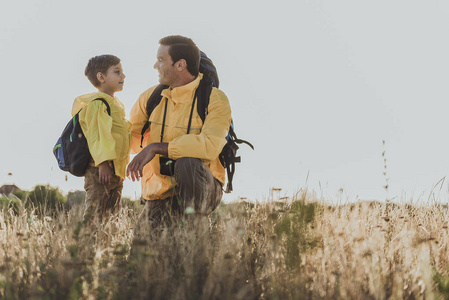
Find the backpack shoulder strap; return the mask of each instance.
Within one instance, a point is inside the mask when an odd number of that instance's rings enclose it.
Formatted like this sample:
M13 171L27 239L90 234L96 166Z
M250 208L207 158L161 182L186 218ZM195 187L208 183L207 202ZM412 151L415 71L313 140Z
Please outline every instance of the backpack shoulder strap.
M203 76L203 80L201 80L199 85L197 89L198 93L197 112L203 122L204 123L206 116L208 112L208 107L210 100L210 96L212 91L213 85L210 81L204 79L204 77Z
M199 115L203 122L203 124L208 111L208 107L210 100L210 96L213 86L210 82L206 81L204 83L200 82L200 84L198 88L198 96L197 111ZM246 140L238 139L233 129L233 125L231 120L231 125L229 129L228 138L232 137L235 143L240 144L244 143L254 150L254 148L252 144Z
M147 112L148 119L144 125L141 132L141 143L140 147L143 148L143 141L145 132L146 132L150 125L149 119L151 114L157 106L161 102L162 98L161 92L165 89L168 88L168 85L163 85L159 84L150 96L147 102L146 107L146 114Z
M150 96L147 102L146 109L146 110L148 117L149 118L151 114L160 102L162 98L162 96L161 94L163 90L169 87L168 85L163 85L159 84Z
M91 101L99 100L101 101L106 105L107 111L109 115L110 116L111 116L111 112L110 107L108 103L105 99L101 98L97 98Z

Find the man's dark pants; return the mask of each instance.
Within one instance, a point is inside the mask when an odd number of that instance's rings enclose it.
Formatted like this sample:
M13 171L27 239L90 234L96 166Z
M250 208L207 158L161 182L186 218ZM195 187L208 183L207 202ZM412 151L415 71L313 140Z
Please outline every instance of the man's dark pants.
M223 193L221 184L212 174L208 167L205 166L200 159L187 157L176 160L174 177L176 181L175 194L173 197L167 199L146 201L145 206L139 218L137 227L141 226L148 221L154 226L170 221L174 217L176 218L187 214L198 215L206 215L210 213L219 205Z

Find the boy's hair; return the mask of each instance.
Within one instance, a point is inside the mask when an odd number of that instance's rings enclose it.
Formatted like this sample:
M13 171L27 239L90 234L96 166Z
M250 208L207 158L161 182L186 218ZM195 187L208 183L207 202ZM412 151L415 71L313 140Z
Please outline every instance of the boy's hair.
M160 45L169 46L169 54L173 60L173 64L182 59L186 60L187 65L187 69L192 76L197 76L199 72L200 58L200 51L192 39L183 36L177 35L172 35L160 39L159 43Z
M89 59L88 63L85 69L85 75L89 80L95 87L99 87L100 83L97 78L97 73L100 72L105 74L108 69L112 66L116 65L120 63L120 59L113 55L98 55L100 56L95 56Z

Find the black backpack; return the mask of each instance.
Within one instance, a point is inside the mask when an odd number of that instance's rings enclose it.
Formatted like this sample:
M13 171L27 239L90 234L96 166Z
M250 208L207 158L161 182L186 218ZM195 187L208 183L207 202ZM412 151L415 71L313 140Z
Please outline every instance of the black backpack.
M203 78L200 83L195 93L191 111L187 130L187 134L189 134L192 118L193 109L196 99L198 100L197 107L198 114L203 122L204 123L206 117L212 89L214 87L218 88L219 84L218 74L214 65L204 52L201 52L200 68L199 71L203 74ZM220 161L224 168L226 169L228 182L225 191L226 193L230 193L233 189L232 182L235 170L235 163L241 163L241 157L237 156L238 144L244 143L251 147L254 151L254 148L252 144L244 140L238 139L234 131L234 127L231 119L231 124L226 138L227 142L219 156ZM164 85L158 85L153 92L147 101L146 110L149 119L152 112L162 100L161 92L170 86ZM143 137L150 124L147 120L141 132L141 147L142 149Z
M68 123L58 140L53 150L53 152L57 160L59 168L64 171L67 171L74 175L79 177L84 175L88 165L91 159L91 155L89 151L87 141L79 123L79 111ZM106 100L101 98L97 98L91 101L100 100L106 105L108 114L111 116L110 107Z

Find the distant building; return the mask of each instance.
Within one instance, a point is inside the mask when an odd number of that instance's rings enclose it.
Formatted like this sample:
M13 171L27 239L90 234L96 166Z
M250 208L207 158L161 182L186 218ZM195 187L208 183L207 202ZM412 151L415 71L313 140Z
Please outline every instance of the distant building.
M1 194L5 195L8 195L15 192L16 191L21 189L16 186L17 185L11 184L13 185L4 185L1 187L0 188L0 196Z

